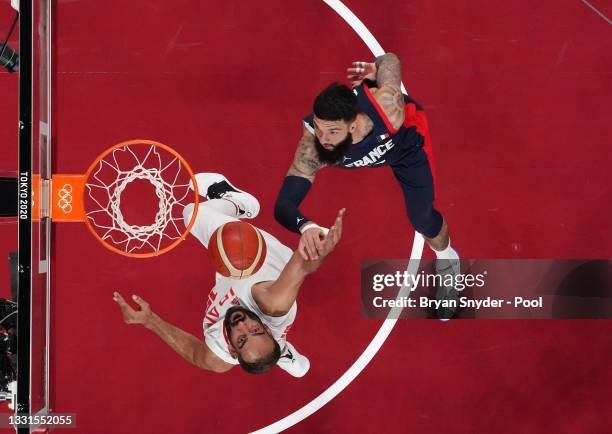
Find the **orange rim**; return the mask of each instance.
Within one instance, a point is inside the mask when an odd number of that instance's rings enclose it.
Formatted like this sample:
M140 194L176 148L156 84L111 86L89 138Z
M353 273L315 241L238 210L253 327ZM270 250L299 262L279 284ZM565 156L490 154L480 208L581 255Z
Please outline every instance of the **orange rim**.
M158 142L149 140L131 140L122 142L111 147L104 151L94 160L85 173L85 177L86 183L95 168L97 167L98 163L115 150L126 146L140 144L150 145L161 148L177 157L189 175L194 185L194 211L190 221L185 230L180 237L167 246L157 251L148 253L132 253L124 251L110 244L100 237L87 217L84 220L87 227L97 240L101 242L106 248L115 253L134 258L148 258L158 256L169 251L175 247L186 238L195 222L197 216L199 200L199 196L197 182L193 172L190 166L184 158L177 152L168 146ZM81 199L85 202L84 191Z

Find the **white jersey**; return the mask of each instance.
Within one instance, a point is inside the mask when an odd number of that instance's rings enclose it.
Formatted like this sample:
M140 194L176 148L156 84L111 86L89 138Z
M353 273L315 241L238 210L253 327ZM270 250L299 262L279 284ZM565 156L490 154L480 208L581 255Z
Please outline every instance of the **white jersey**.
M203 323L205 343L216 355L226 362L235 365L240 364L229 352L229 342L225 333L224 322L225 314L230 307L239 305L256 313L264 324L268 326L273 336L283 350L285 346L286 336L295 319L297 310L297 303L294 303L288 313L281 317L271 317L262 312L253 298L251 291L253 285L260 282L276 280L293 254L291 250L265 231L260 230L266 242L267 252L264 264L258 272L248 278L239 280L227 278L217 274L217 282L209 294Z

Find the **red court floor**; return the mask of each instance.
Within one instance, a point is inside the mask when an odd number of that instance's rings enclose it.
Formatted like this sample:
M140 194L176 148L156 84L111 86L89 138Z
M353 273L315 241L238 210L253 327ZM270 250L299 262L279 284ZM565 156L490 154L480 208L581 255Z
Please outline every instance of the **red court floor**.
M439 208L449 221L453 244L465 258L610 258L612 254L611 134L612 62L612 26L581 0L491 2L483 0L345 1L346 5L359 17L385 50L397 53L403 63L403 81L409 93L423 104L429 119L435 154ZM373 56L358 35L323 0L205 2L192 0L58 2L56 6L54 172L82 173L102 149L131 138L148 138L173 146L198 171L218 171L259 198L263 210L255 222L293 248L298 240L273 220L273 204L301 134L301 118L310 111L313 98L329 82L344 79L344 70L353 60L368 60ZM382 322L360 317L360 259L409 257L413 237L398 185L389 170L322 171L302 209L322 223L330 221L340 207L347 207L343 240L324 266L307 280L299 296L299 313L289 339L312 361L311 372L297 380L278 370L266 376L252 377L235 369L221 376L189 366L146 329L124 324L111 293L139 294L166 320L200 337L205 299L215 279L205 251L193 237L158 259L132 260L106 251L81 224L57 224L55 230L52 338L55 362L52 367L54 411L78 413L78 433L246 433L263 427L306 405L345 372L374 336ZM612 373L612 338L610 321L404 321L399 321L384 346L357 379L327 405L286 432L297 433L610 433ZM16 168L17 76L0 73L2 98L1 165ZM16 248L16 226L0 226L2 251ZM0 3L0 29L7 29L13 17L7 0ZM612 4L607 0L589 2L607 17L612 16ZM7 267L1 267L1 282L7 282Z

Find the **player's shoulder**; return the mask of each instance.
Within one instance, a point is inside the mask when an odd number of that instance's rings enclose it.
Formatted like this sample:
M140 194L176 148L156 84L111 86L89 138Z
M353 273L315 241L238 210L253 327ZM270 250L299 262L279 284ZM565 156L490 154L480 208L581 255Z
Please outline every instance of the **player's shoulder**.
M314 130L305 125L304 126L301 139L298 146L298 152L301 163L307 165L311 170L315 171L321 169L325 165L320 161L316 147L315 140Z
M303 125L302 135L297 147L292 165L287 175L300 176L306 178L313 182L315 173L325 165L320 160L317 152L315 142L314 127L304 120Z
M215 337L207 331L205 331L205 338L201 345L200 350L196 352L196 356L195 363L198 367L218 373L228 372L232 367L238 363L232 357L227 348L225 341L221 342L220 337Z

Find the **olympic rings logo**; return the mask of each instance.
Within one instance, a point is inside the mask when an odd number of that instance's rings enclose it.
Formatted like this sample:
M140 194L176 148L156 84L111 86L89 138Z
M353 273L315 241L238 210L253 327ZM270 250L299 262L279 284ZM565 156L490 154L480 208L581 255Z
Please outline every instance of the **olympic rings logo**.
M71 194L73 189L72 184L65 184L58 192L59 199L58 204L60 208L65 214L69 214L72 210L72 206L71 203L73 198Z

